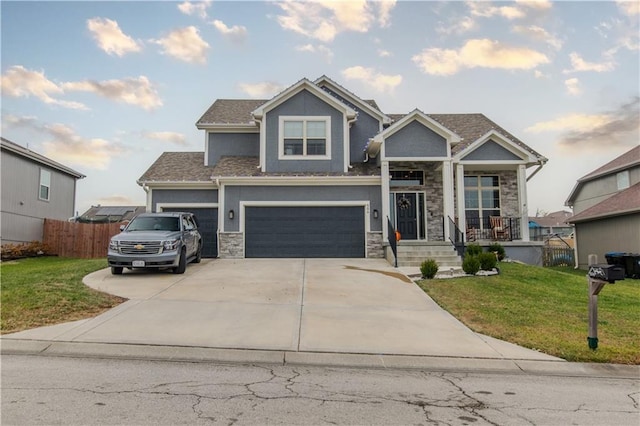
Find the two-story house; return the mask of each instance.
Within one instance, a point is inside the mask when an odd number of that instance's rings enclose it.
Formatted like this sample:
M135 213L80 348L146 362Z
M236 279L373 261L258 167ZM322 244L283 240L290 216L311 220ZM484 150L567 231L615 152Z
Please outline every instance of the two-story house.
M426 114L416 109L407 114L384 114L374 101L362 99L324 75L315 81L302 79L271 99L217 99L195 124L204 132L204 152L165 152L137 181L147 191L147 210L187 210L195 212L205 233L205 254L227 258L263 257L392 257L387 240L398 230L401 235L400 245L423 260L427 250L453 250L452 242L466 233L482 244L496 237L509 246L512 258L537 259L529 252L537 244L529 243L526 183L528 167L542 167L546 159L482 114Z
M85 178L83 174L6 139L2 137L0 141L1 153L1 216L1 244L10 243L16 244L34 241L42 241L44 218L66 220L74 216L77 179Z
M587 267L589 254L598 254L598 261L604 263L606 252L617 252L640 253L640 146L636 146L618 157L579 179L567 199L566 205L572 207L574 216L567 220L575 225L575 243L577 266L583 269Z

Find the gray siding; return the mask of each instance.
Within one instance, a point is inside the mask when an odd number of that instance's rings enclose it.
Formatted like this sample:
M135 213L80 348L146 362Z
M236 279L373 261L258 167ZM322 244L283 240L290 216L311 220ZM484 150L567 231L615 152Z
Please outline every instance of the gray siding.
M486 142L481 146L463 158L463 160L522 160L522 159L498 144L492 140Z
M242 156L259 157L259 133L208 133L208 166L214 166L222 156Z
M201 190L178 190L180 189L162 190L156 189L152 191L152 211L157 212L156 207L158 203L180 203L184 204L199 203L218 203L218 190L207 189Z
M357 121L350 127L350 162L353 163L363 162L365 158L365 154L364 149L369 139L378 134L381 128L379 119L375 118L362 110L352 103L338 94L323 86L323 89L357 112L358 116Z
M2 243L9 243L26 242L36 240L42 240L42 226L44 218L60 220L66 220L74 216L76 181L74 177L3 150L1 156L0 164L1 172L1 235ZM40 173L41 168L51 172L50 201L39 200Z
M589 254L597 254L599 263L606 263L605 253L614 251L621 252L640 253L640 215L636 214L627 215L577 223L575 225L579 267L582 269L586 269L588 265L588 258Z
M386 157L447 157L447 143L445 139L417 121L413 121L389 137L384 140Z
M613 173L582 184L581 188L575 196L573 208L573 213L577 214L597 204L614 195L618 192L617 185L617 173ZM629 180L630 186L640 182L640 167L629 168Z
M233 209L236 213L240 213L240 201L279 201L283 202L302 201L354 201L370 201L370 215L371 231L382 231L382 213L380 186L312 186L308 187L296 186L260 186L256 187L246 186L225 186L225 211ZM225 232L239 232L239 219L238 215L231 221L225 213ZM373 218L373 209L380 213L378 219Z
M344 118L343 113L337 110L316 96L307 91L303 90L272 110L267 113L264 125L266 125L266 172L344 172ZM331 160L278 160L279 128L279 116L331 116Z

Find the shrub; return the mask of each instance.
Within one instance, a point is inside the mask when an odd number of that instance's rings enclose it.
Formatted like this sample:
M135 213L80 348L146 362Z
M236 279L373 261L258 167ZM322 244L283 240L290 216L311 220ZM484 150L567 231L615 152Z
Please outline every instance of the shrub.
M478 255L477 258L480 264L480 269L487 271L494 269L496 267L497 259L494 253L489 252L485 252Z
M34 257L49 254L49 247L38 241L31 241L33 242L18 244L5 244L0 247L0 258L3 260L10 260L29 257Z
M482 247L478 244L469 244L466 248L466 255L471 256L475 256L481 253L482 253Z
M480 269L480 263L477 257L473 256L465 256L462 266L463 271L467 274L471 275L475 275Z
M423 278L429 279L433 279L435 276L439 268L435 260L433 259L428 259L424 261L423 261L420 267L420 270Z
M503 246L501 244L497 243L493 243L488 246L488 252L493 253L497 253L498 259L500 261L502 261L505 257L505 250Z

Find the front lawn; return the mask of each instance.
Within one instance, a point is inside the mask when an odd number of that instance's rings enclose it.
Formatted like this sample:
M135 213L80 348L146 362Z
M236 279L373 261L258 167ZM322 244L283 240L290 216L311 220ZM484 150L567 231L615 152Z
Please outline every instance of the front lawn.
M0 263L1 295L0 333L5 334L32 328L93 317L125 301L125 299L96 291L84 285L81 280L87 274L106 267L106 259L76 259L52 257L42 257L10 261Z
M419 285L440 305L476 332L484 334L572 361L585 362L602 362L626 364L640 364L640 280L629 279L606 285L598 296L598 349L594 351L588 348L588 286L585 271L575 271L569 268L544 268L514 263L500 263L501 275L486 277L470 277L420 281Z

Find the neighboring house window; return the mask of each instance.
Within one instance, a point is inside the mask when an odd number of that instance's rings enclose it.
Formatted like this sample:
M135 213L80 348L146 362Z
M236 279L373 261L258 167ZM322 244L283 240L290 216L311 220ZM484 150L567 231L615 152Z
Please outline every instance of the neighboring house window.
M51 176L50 172L44 169L40 169L40 176L39 195L39 199L49 201L50 197Z
M627 188L630 186L629 177L629 171L627 170L628 171L624 171L617 173L616 177L617 179L617 188L618 190L622 190Z
M294 159L303 157L310 159L326 159L330 158L330 117L312 117L303 116L299 117L280 117L280 127L279 132L280 136L279 157L282 159Z
M500 197L499 176L464 176L465 194L465 198L466 220L469 227L480 229L486 229L490 228L489 216L500 216Z

